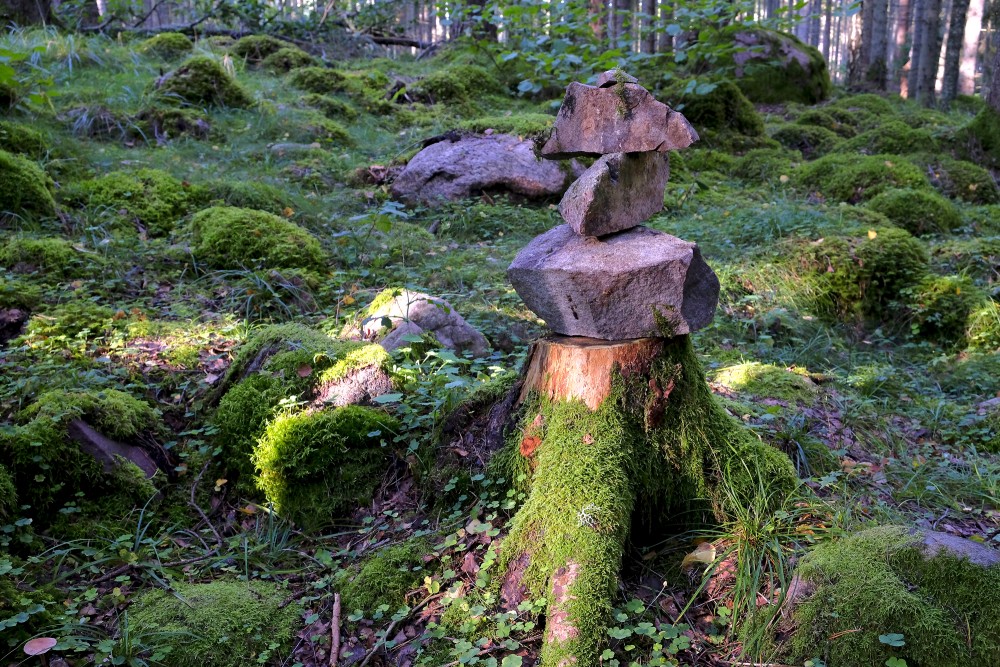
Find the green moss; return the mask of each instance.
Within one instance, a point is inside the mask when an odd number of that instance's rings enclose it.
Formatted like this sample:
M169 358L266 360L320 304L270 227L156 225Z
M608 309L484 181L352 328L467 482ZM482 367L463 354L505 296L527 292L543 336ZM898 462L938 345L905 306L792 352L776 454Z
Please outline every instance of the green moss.
M903 155L936 150L937 142L928 130L912 128L900 120L888 120L880 126L862 133L837 145L834 151L840 153L887 154Z
M712 171L727 175L735 171L740 163L739 159L734 157L723 151L711 149L695 149L687 152L684 158L686 171L693 173Z
M810 109L796 118L795 123L797 124L821 127L843 138L849 138L857 135L857 130L851 119L843 113L837 113L837 109ZM849 116L849 111L845 114Z
M212 128L209 116L199 110L191 108L178 108L153 105L141 110L135 117L136 127L147 141L159 144L176 138L185 137L201 140L209 139L212 134Z
M534 398L526 404L521 429L496 458L496 469L512 480L528 472L528 498L513 520L497 561L501 575L525 554L530 555L521 580L531 598L548 598L550 620L554 613L564 614L578 632L543 644L540 664L556 666L571 656L581 664L597 664L628 534L634 518L645 523L671 520L695 524L710 517L725 518L734 507L729 503L755 497L765 479L770 492L761 502L782 504L797 484L790 459L761 442L726 413L711 394L687 335L665 340L663 353L652 363L652 382L613 379L613 393L593 412L580 402L555 402ZM539 439L529 461L518 451L522 435ZM651 387L671 387L670 400L663 402ZM565 594L554 599L553 581L565 587ZM724 479L727 492L720 492Z
M885 664L892 657L915 667L955 667L973 665L985 667L993 663L1000 652L1000 617L992 611L1000 604L1000 567L984 568L943 551L936 554L925 553L919 536L900 526L880 526L822 545L804 558L798 574L817 589L794 610L795 632L785 647L794 661L821 656L828 664L849 667ZM880 641L879 636L892 633L903 634L905 645L894 647Z
M346 76L341 71L318 66L304 67L293 70L288 76L288 81L293 85L303 90L317 94L327 94L345 89Z
M93 335L102 335L112 327L115 311L108 307L95 304L89 301L74 300L47 310L43 313L37 314L30 319L26 328L26 335L37 341L61 337L75 338L86 330Z
M102 499L115 494L129 505L145 503L156 491L140 472L137 478L130 469L119 474L105 474L98 460L82 450L67 434L68 424L75 419L82 419L105 436L120 442L134 442L139 435L156 431L159 421L157 412L147 404L123 392L109 389L100 392L82 393L59 391L46 392L18 415L19 424L9 432L0 434L0 458L8 464L16 480L18 498L40 513L57 506L59 501L74 497L78 491L88 498Z
M986 301L986 297L974 284L971 279L961 276L928 276L908 292L913 320L912 328L920 337L952 346L965 343L970 315L978 307Z
M904 290L917 284L927 272L928 252L924 244L904 230L891 227L859 230L857 236L829 236L814 242L801 245L795 252L799 269L808 286L816 310L822 314L837 318L856 316L878 320L887 317L899 301Z
M884 191L867 202L867 207L886 216L891 222L915 235L920 235L949 232L960 226L962 222L959 210L948 200L935 193L924 190L904 189L890 189Z
M505 116L489 116L463 121L458 125L462 129L480 133L490 130L500 133L513 135L525 138L541 138L547 136L554 121L554 116L541 113L524 113Z
M6 214L21 217L52 217L55 213L56 207L51 192L51 181L37 164L22 157L0 150L0 219Z
M20 279L11 280L0 274L0 309L13 308L30 311L35 309L42 302L42 292L40 287Z
M18 123L0 121L0 149L13 154L19 154L34 160L44 157L49 149L46 141L41 133L28 126Z
M187 60L176 69L160 78L156 81L157 97L164 102L177 102L199 106L206 105L221 107L246 108L253 104L253 100L247 91L229 75L216 60L206 56L196 56Z
M780 182L780 177L790 175L802 156L798 154L783 150L765 149L758 149L747 152L743 157L738 159L732 174L745 181L774 185Z
M793 401L807 402L815 398L817 387L808 377L796 372L770 364L755 362L748 362L720 369L714 376L714 381L731 389L764 398L775 398Z
M190 38L183 34L175 32L163 32L141 42L137 48L138 52L168 60L174 60L193 51L194 45Z
M77 194L71 196L74 203L86 204L93 209L103 209L123 214L129 223L128 227L143 230L151 236L166 236L174 227L176 223L190 211L198 192L165 172L153 169L143 169L133 172L112 172L93 180L82 183Z
M267 57L284 49L295 48L291 43L268 35L250 35L239 39L228 49L231 55L245 60L251 63L259 63L264 61Z
M39 273L46 277L64 278L80 276L87 272L82 270L81 253L75 249L70 242L60 237L49 237L35 238L19 235L10 237L0 248L0 266L18 273Z
M841 140L835 133L821 126L795 123L783 125L773 132L771 136L787 149L800 151L807 160L823 156L832 150Z
M382 412L354 405L322 411L284 412L270 421L254 449L253 460L258 472L257 485L281 515L308 529L328 525L354 506L370 502L390 459L390 452L382 444L398 426L395 420Z
M281 401L289 397L289 391L284 387L281 379L268 374L254 374L239 382L223 396L212 418L212 422L218 431L216 442L222 447L227 468L234 473L244 488L253 486L251 482L255 469L251 459L256 440L262 434L267 421L273 417Z
M991 352L1000 350L1000 306L994 301L989 301L974 311L969 318L969 344L972 349Z
M256 180L244 181L214 180L207 183L204 187L206 200L216 204L232 207L257 210L279 215L293 203L291 197L283 190L273 185Z
M346 341L338 352L336 360L327 368L320 373L318 380L319 385L335 382L341 380L353 371L363 368L377 365L383 367L389 364L391 357L382 346L376 343L353 345Z
M436 70L407 87L407 95L431 103L440 103L456 105L473 103L485 95L500 94L503 90L494 73L478 65L457 64Z
M929 172L931 182L943 195L970 203L984 205L1000 203L1000 190L989 171L973 163L954 159L935 153L928 153L910 157L911 161L923 167Z
M704 129L730 132L750 136L764 136L764 122L753 106L736 85L730 82L720 82L707 94L692 94L680 95L679 100L684 106L678 108L700 133Z
M351 137L347 130L339 123L311 110L303 110L304 120L302 125L305 135L303 139L319 140L333 143L343 146L349 146L353 144Z
M737 83L745 95L755 103L772 103L795 102L811 105L825 100L832 92L832 85L825 60L819 50L803 42L791 34L761 29L749 29L741 24L735 31L744 34L749 32L756 37L757 45L745 49L751 52L751 58L743 65ZM806 65L802 64L797 57L789 56L790 51L805 57Z
M1000 114L986 105L975 117L971 122L958 133L958 139L964 146L969 157L974 161L986 167L995 169L1000 167Z
M261 326L240 347L221 384L224 389L236 379L264 366L271 357L281 352L306 350L314 357L319 354L337 357L335 352L342 343L333 339L321 332L297 323Z
M305 268L322 269L325 263L325 255L317 239L305 229L283 218L261 211L231 207L214 207L201 211L192 218L191 225L193 236L192 252L198 260L216 268L227 269L238 269L259 264L269 268Z
M985 237L981 238L957 239L948 240L931 248L934 263L947 273L967 275L973 279L989 283L994 282L1000 274L1000 237Z
M319 111L327 117L336 120L352 120L357 118L358 114L357 110L347 103L333 97L327 95L315 93L309 93L301 97L302 103Z
M21 95L15 86L10 83L5 81L6 82L0 82L0 111L6 111L14 107L20 101Z
M847 111L855 111L860 110L866 112L884 120L889 117L898 115L895 107L885 98L875 94L867 93L841 98L835 101L832 106Z
M171 648L168 663L176 667L240 667L253 664L269 664L285 659L291 651L296 631L301 624L301 607L296 603L282 606L289 593L276 583L261 581L218 580L207 583L172 582L172 591L153 589L139 594L129 609L131 623L138 635L158 633L159 640Z
M425 539L415 538L402 543L385 547L366 557L361 565L348 571L348 579L341 587L344 609L354 611L360 610L370 617L380 606L386 606L391 614L405 603L405 594L419 586L425 576L423 556L431 551L431 546Z
M9 518L17 507L17 494L13 477L6 467L0 464L0 518Z
M282 74L298 68L317 65L317 61L308 53L297 47L284 47L266 56L261 63L262 68L269 72L277 74Z
M925 189L930 188L927 179L920 169L903 158L892 155L877 155L867 156L831 154L802 166L793 177L798 185L818 193L831 200L853 203L867 200L890 188L902 188Z

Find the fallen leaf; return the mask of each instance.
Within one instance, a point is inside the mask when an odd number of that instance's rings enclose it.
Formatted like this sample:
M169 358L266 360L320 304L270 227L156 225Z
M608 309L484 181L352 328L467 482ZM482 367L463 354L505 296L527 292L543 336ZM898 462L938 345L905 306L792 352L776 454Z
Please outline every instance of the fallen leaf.
M710 542L705 542L700 544L691 552L684 557L682 561L682 568L692 567L697 564L710 564L714 562L716 558L716 550L715 545Z

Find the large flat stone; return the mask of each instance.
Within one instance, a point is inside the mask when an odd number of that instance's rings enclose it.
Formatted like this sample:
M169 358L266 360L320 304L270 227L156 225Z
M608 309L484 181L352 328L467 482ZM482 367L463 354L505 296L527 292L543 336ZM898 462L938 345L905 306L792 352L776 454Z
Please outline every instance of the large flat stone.
M519 253L506 273L521 299L558 334L614 340L686 334L706 326L713 318L719 295L719 281L695 244L641 226L600 239L578 235L567 225L561 225L537 237ZM665 330L658 325L657 319L666 325Z
M649 91L634 83L597 87L574 82L569 85L549 138L541 150L541 156L551 159L561 159L578 156L595 156L624 152L668 151L685 148L698 139L698 134L683 115L655 99Z
M578 174L573 172L574 165L560 165L537 158L533 141L503 134L495 134L488 136L466 136L457 141L440 141L425 148L413 157L391 186L393 196L409 204L431 204L478 195L483 192L509 192L528 198L558 197Z
M602 156L569 188L559 204L560 214L576 233L588 236L601 236L629 229L640 224L662 209L664 192L669 176L669 157L665 154L653 151L644 153L618 153Z

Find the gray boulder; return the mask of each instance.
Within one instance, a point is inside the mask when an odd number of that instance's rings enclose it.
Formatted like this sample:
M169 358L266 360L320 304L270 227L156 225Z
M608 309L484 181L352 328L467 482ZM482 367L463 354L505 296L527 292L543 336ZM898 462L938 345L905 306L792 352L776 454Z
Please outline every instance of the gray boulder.
M702 257L697 245L641 226L599 239L577 235L569 225L561 225L537 237L517 255L506 273L522 301L557 333L611 340L622 340L645 337L682 335L704 327L711 322L718 302L719 280Z
M407 344L403 337L410 334L419 335L425 332L432 334L442 346L461 352L468 351L478 357L489 355L490 346L485 336L469 324L446 300L407 290L401 290L400 294L390 301L369 312L362 325L362 333L365 338L372 339L386 333L381 343L386 350L390 351ZM385 332L387 322L389 331Z
M503 134L494 134L487 136L467 136L455 141L444 140L426 147L414 156L392 184L391 190L394 197L409 204L431 204L445 200L456 200L479 194L484 191L506 191L529 198L546 198L560 195L578 174L573 172L573 165L566 167L538 159L533 141Z
M569 85L549 138L541 150L542 156L552 160L578 156L596 156L624 152L666 151L686 148L698 139L698 134L683 115L655 99L649 91L634 83L596 87L574 82Z
M664 192L669 176L669 156L655 151L643 153L615 153L601 157L576 181L570 186L559 205L560 214L576 233L588 236L601 236L629 229L640 224L662 209Z

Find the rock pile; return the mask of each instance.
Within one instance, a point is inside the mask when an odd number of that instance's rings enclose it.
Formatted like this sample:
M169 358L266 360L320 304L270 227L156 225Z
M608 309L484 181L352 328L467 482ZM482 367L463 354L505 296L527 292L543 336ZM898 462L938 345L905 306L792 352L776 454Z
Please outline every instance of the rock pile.
M586 156L599 158L567 190L558 208L566 223L535 238L519 253L508 270L508 276L521 299L557 333L611 340L682 335L706 326L713 317L719 294L719 281L701 255L697 245L640 225L663 208L664 191L669 175L669 150L684 149L699 138L682 114L653 98L635 79L617 70L600 75L597 86L570 83L551 134L540 153L552 160Z

